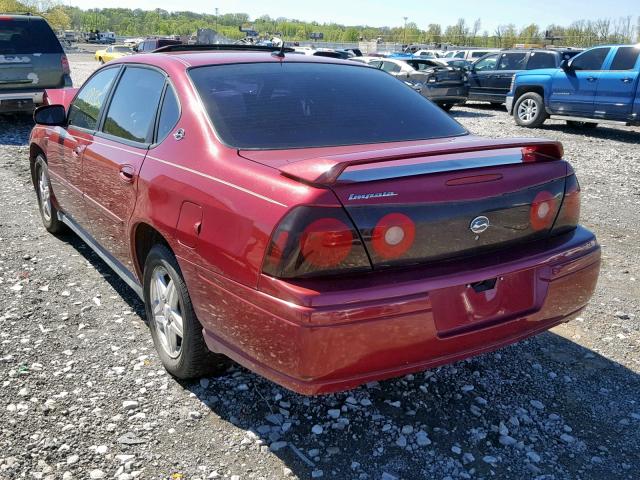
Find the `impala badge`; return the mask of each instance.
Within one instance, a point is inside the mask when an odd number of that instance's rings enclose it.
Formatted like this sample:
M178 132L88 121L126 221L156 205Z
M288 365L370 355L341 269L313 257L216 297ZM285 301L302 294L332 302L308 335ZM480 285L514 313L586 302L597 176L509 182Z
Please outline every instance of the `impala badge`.
M349 201L358 200L365 200L369 199L389 197L393 197L399 195L395 192L378 192L376 193L354 194L355 193L350 194L348 198Z
M485 216L478 216L471 221L469 228L473 233L477 234L481 234L489 228L490 224L489 219Z

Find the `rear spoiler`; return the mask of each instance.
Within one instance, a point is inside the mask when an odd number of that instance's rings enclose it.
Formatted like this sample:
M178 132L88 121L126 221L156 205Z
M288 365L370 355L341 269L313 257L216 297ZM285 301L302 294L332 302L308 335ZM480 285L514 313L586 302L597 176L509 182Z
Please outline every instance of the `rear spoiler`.
M563 145L559 142L535 138L489 139L478 137L459 137L445 142L407 146L322 157L312 158L284 165L278 168L283 175L309 184L320 185L333 185L338 181L345 170L351 166L420 158L420 164L433 164L438 163L437 158L422 158L446 155L509 149L521 149L521 154L517 159L505 163L526 163L541 161L560 160L563 156ZM449 170L461 170L479 167L478 163L464 158L460 158L454 162L456 166L450 165ZM504 164L505 162L499 162L495 165Z
M56 89L46 89L43 101L44 105L63 105L67 111L71 101L75 98L77 91L80 89L72 87Z

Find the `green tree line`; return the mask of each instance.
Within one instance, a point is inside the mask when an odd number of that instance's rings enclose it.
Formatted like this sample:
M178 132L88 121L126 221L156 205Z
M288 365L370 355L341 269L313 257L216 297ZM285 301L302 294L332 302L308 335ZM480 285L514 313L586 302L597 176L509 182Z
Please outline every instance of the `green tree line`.
M250 26L262 35L279 34L287 41L298 41L309 40L311 33L322 33L326 42L356 42L360 40L406 43L441 44L493 47L509 47L519 44L550 44L585 47L605 43L629 43L633 41L638 28L631 15L613 19L583 20L575 21L567 25L551 25L542 27L534 23L521 26L513 24L501 25L490 31L482 28L481 19L469 24L463 17L453 25L428 24L427 29L420 29L414 21L395 27L373 27L358 25L347 26L335 23L308 22L281 17L275 18L265 15L252 20L245 13L228 13L216 15L183 11L170 12L160 9L150 10L115 8L98 8L85 10L60 4L47 0L0 0L0 12L16 12L27 11L43 14L56 30L72 29L80 31L96 30L111 31L124 36L169 35L190 35L200 28L210 28L231 39L241 39L245 35L239 30L240 26Z

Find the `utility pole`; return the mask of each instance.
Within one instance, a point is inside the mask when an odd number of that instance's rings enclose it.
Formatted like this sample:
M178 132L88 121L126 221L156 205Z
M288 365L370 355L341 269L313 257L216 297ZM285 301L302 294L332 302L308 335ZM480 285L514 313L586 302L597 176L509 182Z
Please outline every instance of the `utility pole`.
M216 7L215 10L215 28L217 34L218 32L218 22L219 8Z
M404 21L404 27L403 44L405 45L407 44L406 40L407 32L407 23L408 17L405 16L403 17Z

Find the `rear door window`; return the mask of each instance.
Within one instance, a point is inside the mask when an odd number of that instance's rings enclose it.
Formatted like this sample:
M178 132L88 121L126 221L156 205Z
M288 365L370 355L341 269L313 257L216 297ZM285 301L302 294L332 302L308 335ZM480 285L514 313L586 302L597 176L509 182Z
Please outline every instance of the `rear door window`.
M161 94L164 86L165 78L162 73L148 68L132 67L127 67L120 79L113 95L104 121L103 132L128 141L139 143L149 143L153 130L154 122Z
M112 85L120 69L118 68L108 68L97 73L83 85L70 107L68 118L68 124L74 126L90 130L95 130L101 109Z
M634 69L639 57L640 53L640 46L630 46L628 47L619 47L616 53L612 63L609 69L613 71L632 70Z
M527 70L539 69L550 68L556 68L556 55L552 53L548 52L532 52L527 63Z
M62 53L62 48L57 38L47 22L42 19L36 17L32 18L24 17L26 18L3 17L0 21L0 55L28 54L41 53L45 54L54 53Z
M498 64L498 70L520 70L524 69L524 64L526 56L526 52L517 52L513 53L507 53L501 54Z

